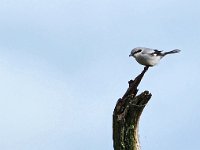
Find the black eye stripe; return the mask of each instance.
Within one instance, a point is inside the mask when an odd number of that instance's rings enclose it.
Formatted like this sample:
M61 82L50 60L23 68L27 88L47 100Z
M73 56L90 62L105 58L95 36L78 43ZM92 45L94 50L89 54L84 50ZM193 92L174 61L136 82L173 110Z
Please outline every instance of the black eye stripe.
M134 54L138 53L142 51L140 48L139 50L135 51Z

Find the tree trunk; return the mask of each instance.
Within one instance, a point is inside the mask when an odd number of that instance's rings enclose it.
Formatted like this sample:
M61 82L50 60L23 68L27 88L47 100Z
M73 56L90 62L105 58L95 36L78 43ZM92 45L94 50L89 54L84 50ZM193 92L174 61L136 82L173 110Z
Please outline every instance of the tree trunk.
M113 142L114 150L140 150L140 147L138 135L138 129L139 119L142 112L144 108L150 99L152 94L147 91L144 91L144 92L137 96L136 95L138 91L138 89L137 88L145 73L148 69L148 67L145 67L141 74L136 77L134 81L133 80L129 81L129 87L123 97L119 99L115 107L113 114Z

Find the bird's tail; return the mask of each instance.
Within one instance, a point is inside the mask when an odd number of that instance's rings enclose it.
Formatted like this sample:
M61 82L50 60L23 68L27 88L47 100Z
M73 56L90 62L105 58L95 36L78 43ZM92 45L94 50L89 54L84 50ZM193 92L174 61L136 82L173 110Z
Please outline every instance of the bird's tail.
M164 53L164 56L168 54L180 53L178 52L182 51L178 49L174 49L174 50L167 52Z

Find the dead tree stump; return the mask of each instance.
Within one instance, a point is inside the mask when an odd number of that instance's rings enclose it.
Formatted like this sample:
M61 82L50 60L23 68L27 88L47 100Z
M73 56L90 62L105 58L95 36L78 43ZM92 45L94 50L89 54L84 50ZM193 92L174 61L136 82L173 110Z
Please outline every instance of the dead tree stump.
M139 119L141 115L144 108L150 99L152 95L147 91L142 92L140 95L136 96L138 90L137 88L145 73L148 69L148 67L145 67L141 74L137 76L134 80L130 80L129 83L129 87L123 97L119 99L115 107L113 114L113 142L114 150L140 150L140 147L138 135L138 129Z

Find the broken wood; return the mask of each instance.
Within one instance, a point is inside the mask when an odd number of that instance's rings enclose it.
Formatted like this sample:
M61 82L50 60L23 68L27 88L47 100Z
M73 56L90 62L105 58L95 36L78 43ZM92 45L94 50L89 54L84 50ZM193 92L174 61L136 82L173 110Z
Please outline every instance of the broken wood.
M152 95L147 91L142 92L142 93L137 96L136 97L138 90L137 88L141 81L144 75L148 69L148 67L145 67L141 74L138 75L134 80L130 80L129 82L129 86L123 97L119 99L115 107L113 114L113 142L114 150L140 150L140 147L138 135L138 126L140 117L144 108L150 99Z

